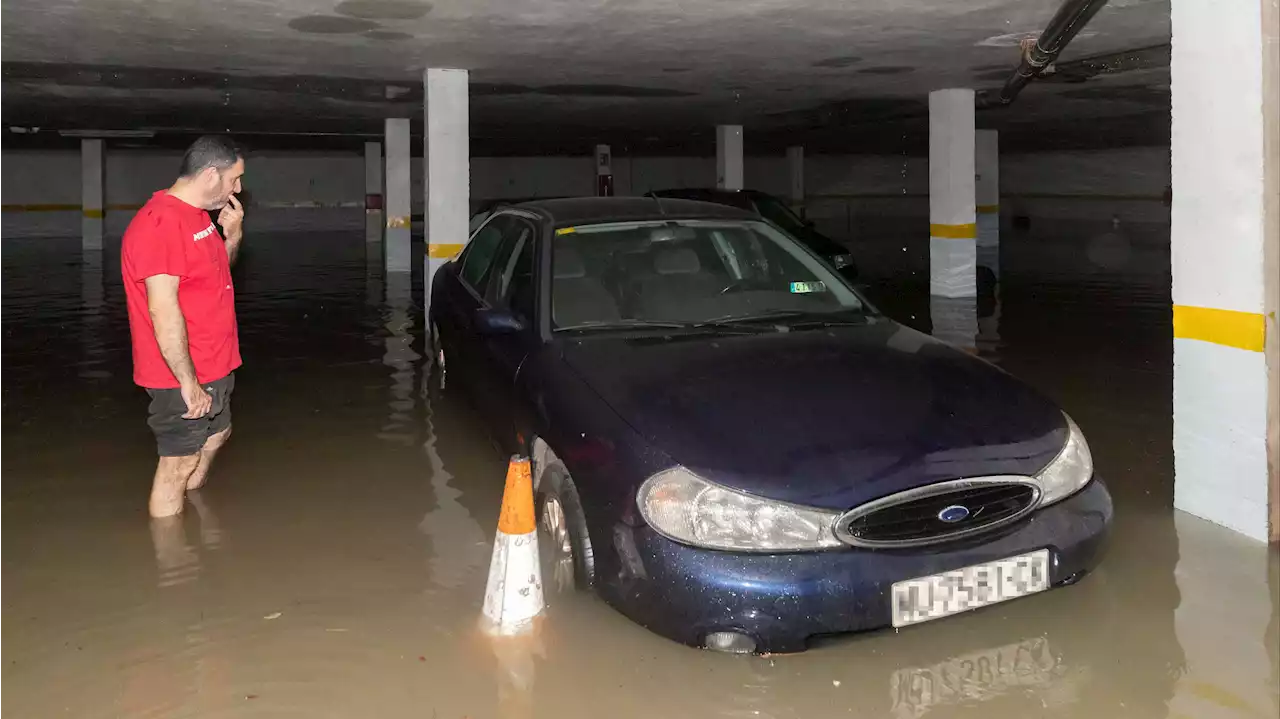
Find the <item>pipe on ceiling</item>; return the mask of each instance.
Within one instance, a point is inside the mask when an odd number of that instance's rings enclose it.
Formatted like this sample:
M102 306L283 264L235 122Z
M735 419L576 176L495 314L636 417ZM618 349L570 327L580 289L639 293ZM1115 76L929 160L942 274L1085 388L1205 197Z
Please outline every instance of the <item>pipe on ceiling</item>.
M1024 87L1054 61L1070 42L1105 4L1108 0L1066 0L1037 39L1023 50L1021 62L995 98L985 93L978 98L978 107L1005 106L1011 104Z

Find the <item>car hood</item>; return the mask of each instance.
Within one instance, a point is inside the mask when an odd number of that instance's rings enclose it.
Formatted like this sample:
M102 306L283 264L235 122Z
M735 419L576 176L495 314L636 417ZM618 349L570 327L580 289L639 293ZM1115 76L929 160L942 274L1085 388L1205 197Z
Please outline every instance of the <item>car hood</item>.
M587 335L560 344L561 358L655 449L706 479L754 494L810 506L843 509L885 494L948 479L1002 474L1031 475L1043 468L1060 450L1068 436L1064 416L1050 401L994 366L892 321L874 318L865 325L743 335L717 334L655 336Z

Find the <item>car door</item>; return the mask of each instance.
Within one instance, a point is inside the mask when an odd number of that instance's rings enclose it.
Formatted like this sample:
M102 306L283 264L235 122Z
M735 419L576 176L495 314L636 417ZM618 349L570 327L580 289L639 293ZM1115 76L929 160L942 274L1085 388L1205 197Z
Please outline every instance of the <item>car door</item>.
M459 260L460 265L455 280L443 288L443 309L435 314L441 341L448 360L448 371L450 380L465 386L472 382L479 338L475 327L476 313L482 306L483 285L506 231L513 218L506 214L495 214L476 231Z
M538 223L529 217L516 215L505 231L504 237L484 284L482 295L483 306L490 311L510 313L524 328L517 331L485 334L480 338L475 366L477 403L505 449L515 451L514 434L514 414L516 407L515 380L521 364L536 342L537 328L535 321L536 293L535 264Z

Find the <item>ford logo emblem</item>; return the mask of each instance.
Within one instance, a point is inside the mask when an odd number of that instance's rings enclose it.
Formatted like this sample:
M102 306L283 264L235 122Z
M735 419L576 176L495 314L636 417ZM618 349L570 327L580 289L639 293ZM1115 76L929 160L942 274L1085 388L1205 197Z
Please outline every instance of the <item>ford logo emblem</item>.
M962 521L970 516L970 510L966 507L959 505L952 505L944 508L937 514L937 518L941 521L947 523L954 523Z

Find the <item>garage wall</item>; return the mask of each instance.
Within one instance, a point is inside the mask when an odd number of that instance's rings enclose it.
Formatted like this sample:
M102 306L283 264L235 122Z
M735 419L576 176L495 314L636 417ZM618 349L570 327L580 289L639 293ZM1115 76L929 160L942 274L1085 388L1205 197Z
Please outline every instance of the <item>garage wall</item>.
M1124 276L1158 284L1168 276L1168 208L1161 198L1170 178L1168 148L1139 148L1113 151L1008 155L1001 159L1002 211L1005 267L1030 272L1055 268L1071 277L1118 271ZM850 245L868 271L881 276L928 272L928 158L892 156L821 156L806 158L806 214L824 232ZM358 153L255 153L245 183L253 212L253 226L259 229L358 229L363 224L363 156ZM3 235L10 237L73 236L79 232L79 159L77 151L6 151L3 156ZM594 170L591 156L471 159L472 200L593 194ZM122 232L133 212L153 191L168 186L180 162L180 153L109 149L106 162L107 232L116 237ZM713 157L615 157L615 189L622 196L667 187L710 186L715 178ZM788 173L785 157L747 157L745 171L748 186L782 195L786 193ZM414 164L412 197L416 213L423 207L421 162Z

